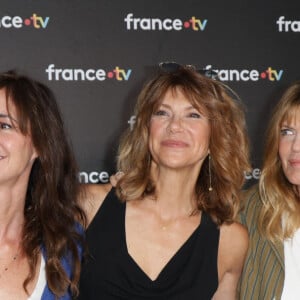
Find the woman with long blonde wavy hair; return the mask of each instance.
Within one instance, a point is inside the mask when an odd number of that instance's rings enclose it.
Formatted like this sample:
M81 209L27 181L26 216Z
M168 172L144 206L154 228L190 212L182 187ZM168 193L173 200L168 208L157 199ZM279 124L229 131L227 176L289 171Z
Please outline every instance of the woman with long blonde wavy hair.
M299 286L300 276L300 271L297 267L300 263L300 144L300 81L296 81L286 90L273 112L266 135L265 151L262 170L258 189L254 188L247 192L245 207L241 214L243 223L248 227L250 235L250 245L241 281L241 290L240 299L298 299L300 292Z

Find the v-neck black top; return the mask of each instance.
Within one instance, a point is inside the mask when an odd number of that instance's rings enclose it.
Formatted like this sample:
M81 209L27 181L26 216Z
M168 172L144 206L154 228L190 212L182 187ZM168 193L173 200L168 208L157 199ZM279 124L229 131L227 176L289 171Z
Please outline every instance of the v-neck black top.
M87 230L86 235L89 251L89 255L84 263L80 283L80 300L115 300L119 299L134 300L152 299L163 300L205 300L211 299L218 286L217 260L219 239L219 230L208 214L202 213L201 222L192 234L165 266L157 278L153 281L148 277L128 253L127 249L125 231L125 215L126 203L121 203L112 188Z

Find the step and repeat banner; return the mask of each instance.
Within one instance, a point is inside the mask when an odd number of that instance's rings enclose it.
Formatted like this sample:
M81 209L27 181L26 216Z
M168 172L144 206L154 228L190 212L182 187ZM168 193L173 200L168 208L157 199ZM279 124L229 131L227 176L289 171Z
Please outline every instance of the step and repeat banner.
M250 182L259 179L265 128L272 109L280 97L284 89L293 81L300 79L300 0L235 1L167 0L160 1L124 0L0 0L0 44L1 50L0 71L15 69L47 84L55 93L59 102L80 168L80 182L104 183L109 180L109 175L115 171L115 158L119 137L123 130L134 123L133 107L137 96L144 82L157 70L159 62L168 61L194 65L198 68L211 68L218 71L221 80L235 90L245 105L251 145L253 172L245 175Z

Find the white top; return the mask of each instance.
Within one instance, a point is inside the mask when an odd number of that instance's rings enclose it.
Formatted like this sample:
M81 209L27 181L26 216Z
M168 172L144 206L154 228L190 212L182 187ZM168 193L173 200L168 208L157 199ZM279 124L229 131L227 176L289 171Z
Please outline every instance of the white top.
M40 300L42 296L44 290L46 286L46 276L45 265L45 261L43 255L41 257L41 262L40 267L38 280L34 290L33 291L31 295L28 299L29 300Z
M285 273L285 277L283 291L281 298L281 300L300 300L300 228L295 233L293 237L284 241L284 253Z

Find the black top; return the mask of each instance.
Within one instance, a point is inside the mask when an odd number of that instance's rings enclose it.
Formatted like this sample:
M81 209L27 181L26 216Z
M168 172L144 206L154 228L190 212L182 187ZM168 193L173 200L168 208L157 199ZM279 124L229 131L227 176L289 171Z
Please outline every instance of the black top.
M202 300L211 299L218 286L217 260L219 239L219 230L216 225L206 213L202 213L200 224L192 234L165 266L157 278L153 281L148 277L131 257L127 250L125 232L125 212L126 204L120 202L113 188L105 199L101 207L88 228L86 236L90 254L84 262L80 285L80 300L114 300L118 299L135 300L149 299L164 300Z

